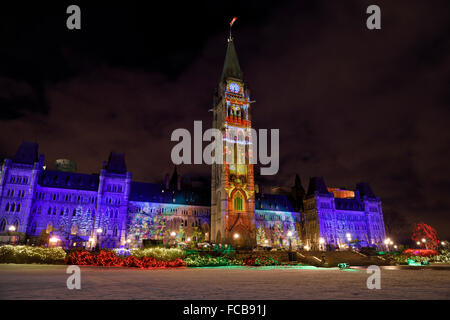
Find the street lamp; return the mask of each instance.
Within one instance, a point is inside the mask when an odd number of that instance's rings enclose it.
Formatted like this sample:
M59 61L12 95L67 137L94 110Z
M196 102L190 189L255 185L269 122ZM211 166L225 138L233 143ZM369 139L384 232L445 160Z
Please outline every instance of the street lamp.
M289 246L289 251L292 251L292 238L291 238L293 234L291 231L288 231L287 236L288 236Z
M56 237L54 236L49 239L50 244L56 245L58 243L59 239Z
M192 241L191 240L191 238L189 237L185 240L188 242Z
M172 231L170 235L173 237L177 236L176 235L176 232Z
M236 232L233 236L234 239L238 239L239 238L239 234L237 233Z
M323 244L325 243L325 239L321 237L319 239L319 243L322 250L323 250Z
M417 241L416 243L419 247L420 245L420 241Z
M426 241L426 239L424 238L422 238L422 242L425 243Z
M96 230L98 234L101 234L103 232L102 228L99 228Z
M16 227L13 225L12 225L7 229L11 232L12 232L16 231Z

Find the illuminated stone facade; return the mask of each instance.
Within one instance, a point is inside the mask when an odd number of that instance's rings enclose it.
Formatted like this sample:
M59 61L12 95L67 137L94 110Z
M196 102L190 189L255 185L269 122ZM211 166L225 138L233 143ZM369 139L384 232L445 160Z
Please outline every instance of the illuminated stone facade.
M68 160L60 161L54 170L47 170L43 155L39 156L37 143L23 142L14 157L3 162L0 174L0 235L6 235L11 230L25 236L28 243L47 243L50 236L59 239L61 245L66 247L81 246L85 247L116 248L122 246L139 247L146 239L164 243L196 241L204 241L246 247L290 247L305 246L312 249L329 248L352 244L357 240L359 246L375 245L380 246L385 237L381 201L375 197L367 184L358 184L356 190L327 189L322 178L312 178L306 195L297 176L293 190L271 194L259 192L255 184L253 166L250 162L252 138L249 132L252 126L250 92L244 81L233 42L230 37L223 70L213 105L213 127L221 130L224 142L223 155L232 157L233 161L212 165L211 188L207 190L197 189L182 181L176 172L162 184L132 181L132 174L126 168L124 154L113 153L98 174L83 174L74 172L76 165Z

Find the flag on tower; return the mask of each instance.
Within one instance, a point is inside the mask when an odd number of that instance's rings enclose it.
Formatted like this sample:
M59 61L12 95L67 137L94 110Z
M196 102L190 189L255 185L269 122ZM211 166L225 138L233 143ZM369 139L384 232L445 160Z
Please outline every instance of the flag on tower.
M230 29L234 23L237 19L237 17L234 17L230 23Z

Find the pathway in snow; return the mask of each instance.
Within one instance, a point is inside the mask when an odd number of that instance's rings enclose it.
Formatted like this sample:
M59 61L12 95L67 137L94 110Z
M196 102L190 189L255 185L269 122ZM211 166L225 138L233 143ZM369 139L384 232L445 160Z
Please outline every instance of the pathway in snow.
M46 265L26 265L0 264L0 299L450 299L450 268L411 268L383 267L381 273L381 290L367 290L366 282L369 276L363 267L345 271L337 269L309 268L196 268L149 270L122 268L81 267L81 290L68 290L66 286L66 266Z

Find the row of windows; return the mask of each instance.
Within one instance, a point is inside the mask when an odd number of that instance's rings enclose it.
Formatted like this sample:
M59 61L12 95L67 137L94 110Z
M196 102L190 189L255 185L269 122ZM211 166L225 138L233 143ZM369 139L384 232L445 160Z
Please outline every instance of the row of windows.
M19 202L16 206L16 203L12 203L12 204L8 202L5 207L5 212L20 212L21 208L21 204Z
M15 191L14 189L9 189L7 192L7 196L10 197L14 197ZM25 190L19 190L18 193L17 197L22 198L24 198L25 194Z
M70 209L66 207L67 208L60 208L58 212L57 207L48 207L47 212L48 215L55 215L59 214L61 216L65 215L69 215ZM32 208L32 214L41 214L42 212L42 206L36 206ZM93 209L88 209L87 213L91 213L91 217L94 218L95 216L95 210ZM77 208L75 208L71 211L72 216L76 216L77 212Z
M19 184L27 184L28 182L28 177L26 176L16 176L14 175L10 177L10 183Z
M146 211L141 207L137 207L136 212L140 213L144 213L144 211L148 213L179 213L182 215L189 215L189 210L184 209L180 208L164 208L166 207L158 208L151 208L147 211ZM202 215L209 214L209 210L204 209L206 210L191 210L191 214L195 215L193 216L198 216Z
M109 197L107 197L106 196L105 201L107 204L120 205L120 201L121 203L120 199L113 198Z
M73 223L71 228L71 232L69 232L73 235L77 234L78 228L77 224ZM33 223L30 230L32 234L36 234L37 228L37 222L33 222ZM50 222L47 225L46 229L45 229L47 234L51 232L53 229L53 224L54 223ZM114 225L112 235L116 237L118 234L118 227ZM62 223L57 229L61 230L59 231L64 231L64 224ZM103 233L105 234L107 233L107 229L105 226L103 229ZM6 227L6 221L2 220L1 224L2 223L4 222ZM2 226L0 223L0 231ZM17 222L17 227L18 225L18 220Z
M90 203L94 204L96 200L96 196L91 196L86 198L80 195L71 194L57 193L52 193L49 200L55 201L76 202L80 203L88 201ZM36 192L35 197L38 200L45 200L46 198L46 193L44 192Z
M108 192L116 192L121 193L123 192L122 185L107 185L106 190Z
M2 219L0 222L0 232L5 232L6 230L7 223L5 219ZM19 221L17 220L16 219L12 226L14 226L15 230L17 231L19 227Z

